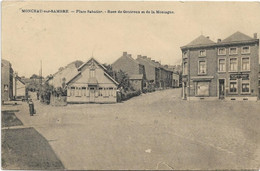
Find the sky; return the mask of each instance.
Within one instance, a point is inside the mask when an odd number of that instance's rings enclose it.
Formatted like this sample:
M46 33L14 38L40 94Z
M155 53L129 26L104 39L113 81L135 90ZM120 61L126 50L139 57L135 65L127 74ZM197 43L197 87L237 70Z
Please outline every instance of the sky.
M238 31L253 37L253 33L257 33L260 38L260 2L140 2L52 2L48 2L2 2L2 50L1 57L10 61L14 70L21 76L29 77L33 74L39 74L41 60L42 62L43 77L54 73L60 68L75 60L81 60L85 62L92 56L102 63L110 64L117 60L125 51L130 54L135 58L139 55L147 56L164 64L173 65L181 64L181 52L180 47L185 45L201 35L208 36L215 42L218 38L223 39ZM174 11L174 14L148 14L102 13L98 14L82 13L57 14L51 13L22 13L20 9L37 9L48 10L52 9L85 10L100 10L105 11L109 10L114 11L122 10L147 11L155 10L168 11Z

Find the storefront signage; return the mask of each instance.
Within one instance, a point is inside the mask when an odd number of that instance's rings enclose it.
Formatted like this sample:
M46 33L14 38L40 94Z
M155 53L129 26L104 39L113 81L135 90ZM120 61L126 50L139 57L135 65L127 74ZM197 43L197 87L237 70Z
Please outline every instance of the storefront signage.
M241 79L239 78L245 79L249 79L249 74L230 74L230 79Z

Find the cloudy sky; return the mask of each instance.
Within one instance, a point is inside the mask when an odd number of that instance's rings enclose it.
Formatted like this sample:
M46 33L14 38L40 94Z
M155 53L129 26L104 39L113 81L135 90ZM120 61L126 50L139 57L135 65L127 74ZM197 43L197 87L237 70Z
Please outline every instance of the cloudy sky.
M253 33L257 33L260 38L260 3L256 2L2 2L2 58L10 61L14 69L19 75L28 77L35 73L38 74L41 60L43 65L43 76L55 73L59 68L75 60L87 61L93 55L96 59L102 63L112 63L121 56L124 50L132 54L135 59L138 54L150 57L164 64L181 64L181 52L180 47L187 44L200 35L210 36L211 40L215 41L219 38L223 39L237 31L244 33L252 37ZM145 11L149 10L174 11L174 14L111 14L107 13L95 14L81 14L71 13L67 14L27 13L22 13L20 9L38 9L49 10L53 9L84 10L123 10Z

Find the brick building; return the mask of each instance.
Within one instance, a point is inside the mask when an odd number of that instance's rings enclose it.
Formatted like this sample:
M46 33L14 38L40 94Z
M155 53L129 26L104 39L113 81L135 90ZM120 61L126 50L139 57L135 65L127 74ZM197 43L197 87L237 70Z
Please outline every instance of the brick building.
M145 72L148 83L153 85L156 88L165 88L172 87L172 77L173 71L167 67L162 65L157 61L150 59L152 58L147 58L147 56L144 56L138 55L136 60L140 63L144 65L145 69Z
M119 72L120 70L126 73L129 77L130 83L132 87L136 90L144 91L143 90L144 82L146 78L145 71L145 67L137 61L134 59L133 59L131 54L127 54L127 52L123 52L123 55L114 62L111 66L112 66L112 70Z
M186 46L181 47L183 56L182 60L183 70L182 86L183 88L182 95L183 99L193 100L194 99L218 99L241 100L257 100L258 92L258 84L256 80L258 80L259 62L259 40L255 33L253 38L239 32L236 32L222 41L219 38L217 43L214 42L207 37L201 35Z

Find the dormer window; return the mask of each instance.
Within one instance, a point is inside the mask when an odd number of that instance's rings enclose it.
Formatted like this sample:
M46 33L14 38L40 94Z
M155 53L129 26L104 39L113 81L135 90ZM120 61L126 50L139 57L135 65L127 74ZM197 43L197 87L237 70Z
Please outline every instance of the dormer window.
M250 47L249 46L245 46L241 48L241 53L244 54L249 54L250 52Z
M206 55L206 50L200 50L199 53L199 57L205 57Z
M226 48L218 48L218 55L226 55Z
M237 54L237 48L236 47L232 47L229 49L229 53L230 55Z

